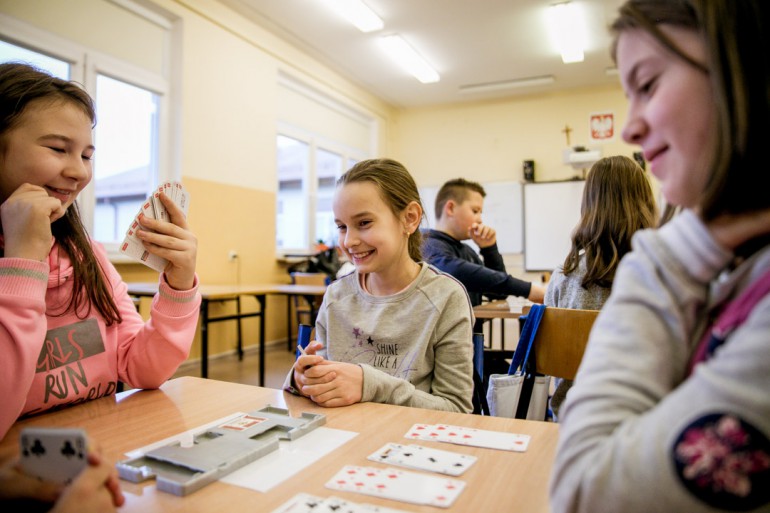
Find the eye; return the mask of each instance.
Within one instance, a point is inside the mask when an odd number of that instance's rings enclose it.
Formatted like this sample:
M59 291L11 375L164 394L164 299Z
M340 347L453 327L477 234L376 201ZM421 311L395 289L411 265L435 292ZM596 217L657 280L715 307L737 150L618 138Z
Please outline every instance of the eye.
M85 154L81 156L82 159L86 161L90 161L93 159L93 155L92 155Z
M346 226L344 225L337 225L337 230L341 232L344 232L346 230Z
M64 153L67 151L63 148L49 146L48 148L55 152L60 153Z
M649 94L654 88L656 81L655 77L654 79L647 80L640 83L636 90L637 94L644 95Z
M365 227L371 224L373 222L370 220L363 220L359 222L359 226L361 227Z

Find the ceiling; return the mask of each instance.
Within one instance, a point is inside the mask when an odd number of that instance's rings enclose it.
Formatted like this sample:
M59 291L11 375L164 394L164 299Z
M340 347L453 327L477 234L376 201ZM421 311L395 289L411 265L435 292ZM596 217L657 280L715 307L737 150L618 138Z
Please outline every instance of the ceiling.
M548 36L546 28L546 13L550 0L364 0L384 20L385 28L377 32L363 33L315 0L219 0L231 8L281 37L392 105L406 108L489 99L617 83L618 77L605 71L613 66L609 53L610 40L607 28L623 0L572 0L583 8L588 25L585 59L582 63L564 64ZM398 32L442 75L438 83L423 84L401 70L383 54L377 42L377 37ZM555 83L484 93L461 93L461 86L539 77L553 74Z

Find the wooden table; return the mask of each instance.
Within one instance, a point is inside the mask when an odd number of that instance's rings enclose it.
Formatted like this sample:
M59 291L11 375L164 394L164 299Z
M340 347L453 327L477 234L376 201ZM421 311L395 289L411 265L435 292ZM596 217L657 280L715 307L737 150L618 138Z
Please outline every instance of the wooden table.
M201 377L208 377L208 327L209 323L233 320L238 320L237 333L237 350L239 359L243 358L243 353L241 333L241 319L251 317L259 317L259 384L264 386L265 368L265 330L266 298L267 294L275 294L286 295L289 303L292 295L301 295L306 296L323 295L326 287L318 286L283 284L252 284L230 285L212 285L200 284L199 289L202 299L200 307L201 331ZM127 283L129 295L136 297L152 297L158 292L158 282L135 282ZM236 314L213 317L209 317L209 304L213 302L236 301ZM259 304L259 311L253 312L241 312L240 296L254 296ZM291 333L287 333L287 338L291 339Z
M475 456L479 459L460 479L467 482L466 488L448 511L452 513L525 511L530 512L548 512L547 486L558 436L558 425L551 423L452 413L371 403L363 403L341 408L324 409L305 399L277 390L191 377L170 380L157 391L131 391L17 422L0 444L0 454L6 456L18 454L18 437L20 429L27 426L82 427L101 447L110 461L125 460L125 452L202 425L238 411L248 412L270 405L288 408L294 417L305 411L327 415L326 427L354 431L360 434L341 447L312 464L298 475L263 493L218 482L213 483L187 497L180 497L157 491L153 481L137 484L121 481L127 502L120 512L227 512L242 511L269 512L300 492L326 497L333 495L358 503L365 502L408 511L435 513L444 509L416 505L328 489L323 485L346 464L380 466L365 457L388 442L405 443L403 436L414 423L444 423L469 427L528 434L532 437L527 453L519 453L425 441L411 442Z
M495 300L473 307L474 314L477 319L501 319L501 349L505 352L505 319L517 319L522 315L523 307L533 304L526 300L522 300L510 302L507 300ZM492 329L490 324L490 338L489 345L491 348Z

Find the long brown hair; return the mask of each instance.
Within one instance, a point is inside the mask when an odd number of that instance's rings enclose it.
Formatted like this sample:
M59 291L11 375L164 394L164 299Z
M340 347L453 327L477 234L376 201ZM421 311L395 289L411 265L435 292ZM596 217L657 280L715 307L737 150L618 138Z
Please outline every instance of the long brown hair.
M716 140L713 148L703 148L712 154L710 175L699 202L704 219L709 220L726 213L736 214L764 209L770 206L766 149L770 136L770 54L764 50L770 47L770 3L765 0L628 0L620 9L618 17L611 27L614 34L613 57L619 36L628 29L640 29L646 31L664 46L688 63L707 72L714 92L713 102L716 110ZM662 25L675 26L694 31L702 35L705 44L707 58L705 68L680 49L658 28Z
M586 288L593 284L607 288L611 287L617 267L622 257L631 250L631 238L637 230L654 226L656 222L656 205L649 182L643 170L633 159L623 156L601 158L591 168L584 187L581 209L581 218L572 235L571 249L564 262L563 271L566 276L579 268L580 258L584 254L587 271L581 285Z
M418 189L414 180L405 167L399 162L389 159L369 159L357 163L338 179L337 186L366 181L370 182L377 186L384 201L389 207L397 218L411 202L415 202L421 207L421 217L424 213ZM419 228L409 235L408 250L410 258L416 262L422 261L421 246L422 238Z
M85 309L84 318L89 315L93 306L109 325L123 321L104 273L94 254L85 228L82 223L77 206L74 202L67 210L64 216L51 224L52 233L59 246L71 260L73 268L73 295L59 316L73 310L79 318L81 310ZM19 63L0 63L0 152L6 152L5 135L23 122L25 110L34 102L69 103L80 109L95 123L95 111L92 98L75 83L59 79L28 65Z

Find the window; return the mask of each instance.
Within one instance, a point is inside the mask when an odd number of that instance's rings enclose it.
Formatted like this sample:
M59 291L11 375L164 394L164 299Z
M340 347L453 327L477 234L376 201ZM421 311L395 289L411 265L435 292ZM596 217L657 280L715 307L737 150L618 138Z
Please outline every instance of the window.
M331 247L337 243L337 233L332 208L332 201L337 179L354 164L372 154L376 154L377 123L374 117L340 101L286 73L279 72L278 94L277 163L277 212L276 231L277 253L284 255L314 253L314 247L319 241Z
M279 133L277 137L277 168L278 182L276 239L277 251L287 254L311 252L314 245L318 243L334 246L337 241L337 232L332 209L332 201L337 179L358 160L345 154L340 150L332 150L320 146L316 139L310 137L305 140Z
M169 162L163 169L164 154L168 154L168 123L163 123L166 112L164 106L168 104L166 78L152 71L103 54L5 16L1 15L5 26L0 31L0 62L19 61L30 63L59 77L83 84L95 102L97 121L94 131L94 175L90 184L79 196L78 203L85 226L93 238L103 243L114 260L123 259L117 249L128 227L139 211L142 203L159 182L178 178L171 175Z
M292 248L299 249L308 247L307 207L305 187L306 178L309 174L309 159L310 153L308 144L286 136L278 135L277 142L277 170L279 183L277 199L277 216L276 243L278 248Z
M93 231L96 239L103 242L120 242L147 195L157 182L158 168L157 146L158 132L158 110L159 96L147 90L104 75L97 75L96 104L98 120L95 130L94 188L96 200Z

